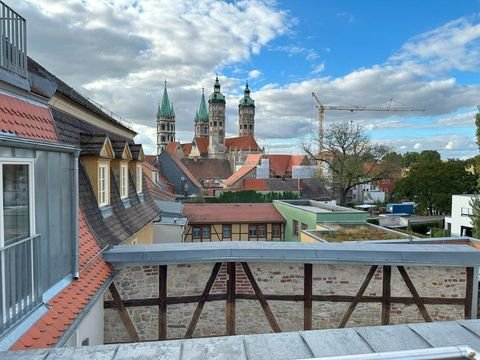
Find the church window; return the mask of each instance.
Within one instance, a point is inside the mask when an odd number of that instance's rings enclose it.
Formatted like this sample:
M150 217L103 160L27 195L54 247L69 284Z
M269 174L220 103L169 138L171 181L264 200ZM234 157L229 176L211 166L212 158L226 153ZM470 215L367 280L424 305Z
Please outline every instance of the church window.
M217 127L217 121L214 121L214 125L212 126Z
M160 127L163 132L165 129L165 124L161 124Z
M251 131L253 127L250 123L249 128Z
M219 126L222 127L223 125L223 123L221 122L219 122Z
M165 136L161 136L161 142L165 142L166 140Z

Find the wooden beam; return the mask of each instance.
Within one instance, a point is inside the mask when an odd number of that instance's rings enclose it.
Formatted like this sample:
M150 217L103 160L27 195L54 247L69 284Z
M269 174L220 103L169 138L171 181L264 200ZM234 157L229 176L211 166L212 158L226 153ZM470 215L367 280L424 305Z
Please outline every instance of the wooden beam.
M266 299L258 285L247 263L242 262L242 267L247 277L248 278L257 298L260 303L268 321L269 321L271 327L274 332L281 332L281 330L276 319L271 310Z
M382 284L383 282L382 291L382 319L381 321L382 325L389 325L390 323L391 296L391 266L383 266L383 277Z
M136 329L125 306L124 305L119 293L114 282L109 285L109 289L112 295L114 301L119 312L121 319L124 324L132 342L139 342L140 340Z
M312 284L313 286L312 279L312 264L304 264L304 330L312 330Z
M187 330L184 338L192 338L195 329L200 316L207 298L213 285L216 278L221 267L221 263L215 263L214 268L213 266L212 272L207 282L193 315Z
M465 306L465 298L421 297L422 302L426 305L458 305ZM327 302L353 302L354 296L349 295L312 295L312 301ZM123 300L124 306L128 308L131 307L158 306L159 298L149 298L147 299L133 299ZM190 303L196 303L200 301L202 295L189 295L187 296L175 296L167 297L167 305L183 304ZM303 302L305 297L303 295L290 295L264 294L266 301L282 301ZM391 297L391 303L400 304L406 304L410 305L415 303L412 297ZM360 303L382 303L382 297L378 296L362 296L359 300ZM226 301L226 294L209 294L205 302L220 301ZM258 300L255 294L236 294L236 299L247 300ZM104 309L110 308L116 309L117 307L114 301L104 301Z
M159 288L158 311L158 340L165 340L167 337L167 265L160 265L158 269L159 277Z
M466 291L465 296L464 313L465 319L470 319L472 316L472 304L473 290L474 272L474 268L472 267L467 267L466 270Z
M340 328L346 327L345 326L356 307L374 275L378 267L379 266L375 265L373 266L372 266L367 274L365 279L357 293L343 316L339 325L339 329Z
M413 299L419 310L422 316L426 322L431 322L433 321L428 312L414 285L404 267L403 266L399 266L397 267L403 279L409 290L412 295Z
M236 288L236 263L227 263L227 272L228 278L227 283L226 306L226 334L227 336L231 335L235 335L235 310Z

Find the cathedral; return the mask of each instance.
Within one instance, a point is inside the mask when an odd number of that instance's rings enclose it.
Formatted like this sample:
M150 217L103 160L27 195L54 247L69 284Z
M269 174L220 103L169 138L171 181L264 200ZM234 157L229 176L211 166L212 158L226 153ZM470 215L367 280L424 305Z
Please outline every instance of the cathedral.
M181 144L175 141L175 114L173 106L168 97L166 82L161 102L158 106L157 119L157 154L167 151L181 157L211 159L221 159L230 161L232 169L239 168L248 154L264 153L264 149L259 148L254 137L255 121L255 101L251 98L248 83L246 83L243 96L238 105L238 137L225 138L226 120L226 100L221 91L221 86L217 75L214 83L213 91L208 98L208 108L203 88L200 103L194 117L194 138L191 143Z

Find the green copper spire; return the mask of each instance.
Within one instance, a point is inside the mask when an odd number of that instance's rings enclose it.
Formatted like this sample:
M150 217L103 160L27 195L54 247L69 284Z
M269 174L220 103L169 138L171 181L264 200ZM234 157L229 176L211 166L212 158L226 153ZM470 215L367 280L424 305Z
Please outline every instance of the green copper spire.
M163 117L166 118L172 118L175 116L173 106L174 105L170 103L167 90L167 81L165 81L165 84L164 91L161 103L158 105L157 118Z
M204 90L202 87L202 92L200 104L195 117L195 122L208 122L208 113L205 98L204 94Z
M220 91L220 86L221 88L219 81L218 76L217 74L216 79L214 85L214 91L209 97L209 102L213 101L214 102L225 102L225 98L223 94Z
M244 93L244 97L240 100L239 106L255 106L254 101L250 96L250 90L248 85L248 81L247 80L245 87Z

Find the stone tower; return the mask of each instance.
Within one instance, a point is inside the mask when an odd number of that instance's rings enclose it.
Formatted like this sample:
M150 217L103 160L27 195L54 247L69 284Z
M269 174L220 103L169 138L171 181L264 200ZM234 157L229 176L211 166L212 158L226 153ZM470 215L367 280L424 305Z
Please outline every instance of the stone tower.
M211 158L224 158L225 154L225 122L226 118L225 113L226 103L224 95L220 91L220 83L217 75L214 86L214 92L209 97L208 103L209 133L209 139L208 156Z
M254 136L254 131L255 123L254 119L255 113L255 105L254 101L250 96L250 90L247 81L244 92L244 97L240 100L239 107L239 136L244 136L249 135Z
M206 104L204 93L204 89L202 87L202 94L200 104L195 116L194 122L195 124L195 137L209 137L209 116Z
M174 110L173 103L170 103L167 90L167 83L165 80L165 85L162 100L158 106L157 117L157 155L164 151L168 143L175 142L175 114Z

